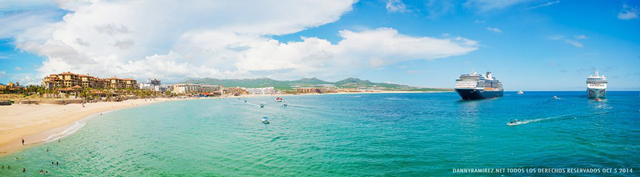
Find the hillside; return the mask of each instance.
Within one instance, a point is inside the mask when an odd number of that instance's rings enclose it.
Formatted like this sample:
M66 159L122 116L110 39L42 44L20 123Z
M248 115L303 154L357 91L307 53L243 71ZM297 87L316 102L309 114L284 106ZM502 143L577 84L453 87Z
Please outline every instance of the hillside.
M373 88L381 90L408 91L447 91L452 89L427 88L415 87L406 85L387 83L377 83L367 80L363 80L356 78L348 78L335 82L324 81L316 78L303 78L298 80L284 81L280 81L267 78L245 79L217 79L213 78L193 79L194 78L186 80L180 83L212 85L222 85L226 87L244 87L248 88L269 87L273 87L278 90L292 90L297 87L327 86L333 86L341 88Z

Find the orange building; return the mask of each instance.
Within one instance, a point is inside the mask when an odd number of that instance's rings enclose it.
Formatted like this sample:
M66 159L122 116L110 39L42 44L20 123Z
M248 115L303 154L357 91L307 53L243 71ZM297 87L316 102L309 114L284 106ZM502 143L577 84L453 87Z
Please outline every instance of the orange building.
M43 80L42 85L45 89L64 88L68 88L72 87L77 86L84 88L108 88L119 89L130 88L137 89L138 87L136 79L123 79L115 77L102 79L93 76L81 74L77 74L69 72L64 72L59 74L53 74L46 76Z

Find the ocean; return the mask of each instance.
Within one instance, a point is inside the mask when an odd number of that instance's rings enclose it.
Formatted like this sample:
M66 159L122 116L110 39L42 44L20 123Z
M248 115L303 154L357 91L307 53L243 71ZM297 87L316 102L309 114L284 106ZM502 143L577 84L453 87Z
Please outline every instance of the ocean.
M10 165L12 170L0 169L0 176L36 176L42 169L55 176L432 176L453 175L455 169L482 168L633 168L633 173L621 175L637 176L640 172L640 92L608 92L605 100L598 102L588 99L585 91L575 92L526 92L522 95L507 91L502 98L474 101L461 101L457 93L355 94L284 96L284 103L274 102L275 97L263 97L191 100L160 103L116 111L90 117L80 124L84 126L68 136L32 147L0 158L0 165ZM520 126L506 126L514 118L524 122ZM270 124L262 124L261 117L268 117ZM266 107L260 108L259 103L264 103ZM50 163L59 161L59 166Z

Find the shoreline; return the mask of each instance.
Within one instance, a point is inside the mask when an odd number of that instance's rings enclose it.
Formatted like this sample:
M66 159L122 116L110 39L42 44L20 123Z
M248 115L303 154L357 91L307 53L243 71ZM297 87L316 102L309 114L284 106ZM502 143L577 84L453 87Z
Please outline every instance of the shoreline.
M48 104L37 105L27 104L22 104L0 107L0 156L5 156L29 147L40 144L58 140L74 133L83 127L87 119L106 113L118 110L170 101L178 101L204 99L246 98L257 97L302 96L312 95L353 94L369 94L392 93L443 93L446 91L381 91L379 92L347 92L316 94L284 94L262 95L249 95L195 98L168 98L142 99L128 100L120 102L109 102L87 103L84 108L79 104L58 105ZM25 145L20 144L23 138L25 141Z
M56 140L65 136L63 133L76 124L89 118L100 114L117 110L170 101L190 100L192 98L186 99L178 99L156 98L155 100L143 99L128 100L120 102L109 102L87 103L83 109L82 104L59 105L47 104L38 105L26 104L22 104L0 107L0 156L4 156L31 146L40 144L45 142L52 137ZM58 134L62 134L62 137L54 137ZM23 138L25 140L25 144L20 143ZM72 132L79 130L82 126Z

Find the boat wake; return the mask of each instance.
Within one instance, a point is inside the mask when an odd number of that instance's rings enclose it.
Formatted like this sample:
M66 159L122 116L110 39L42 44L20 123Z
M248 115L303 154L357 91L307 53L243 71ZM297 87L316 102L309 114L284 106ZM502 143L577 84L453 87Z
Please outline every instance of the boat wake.
M526 124L538 122L551 121L561 120L570 119L577 119L577 116L558 116L554 117L543 118L528 120L524 120L513 123L514 122L508 122L507 125L509 126L513 126Z

